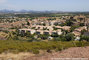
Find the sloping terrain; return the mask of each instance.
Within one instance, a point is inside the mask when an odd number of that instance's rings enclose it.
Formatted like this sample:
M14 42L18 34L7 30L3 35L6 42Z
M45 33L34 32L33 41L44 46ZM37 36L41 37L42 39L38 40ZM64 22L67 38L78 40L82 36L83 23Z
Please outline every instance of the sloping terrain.
M72 48L66 49L62 51L58 52L48 53L43 52L38 55L36 55L29 53L25 53L13 54L11 53L5 54L6 53L0 54L0 59L7 60L52 60L52 58L88 58L89 60L89 47L74 47Z
M52 60L52 58L88 58L89 60L89 47L73 47L75 48L71 48L61 51L62 52L57 52L50 54L46 54L42 56L38 56L28 57L24 60Z

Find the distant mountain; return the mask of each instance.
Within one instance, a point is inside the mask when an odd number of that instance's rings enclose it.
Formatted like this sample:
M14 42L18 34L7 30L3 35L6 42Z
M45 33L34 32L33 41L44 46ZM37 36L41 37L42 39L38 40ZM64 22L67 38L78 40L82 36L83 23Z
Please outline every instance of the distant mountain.
M0 13L57 13L62 11L40 11L28 10L22 10L18 11L12 10L3 9L5 10L0 10Z
M5 10L0 10L0 13L14 13L15 11L14 10L10 10L4 9Z
M19 14L23 14L36 13L76 13L74 12L69 12L57 11L52 10L50 11L40 11L28 10L23 10L17 11L13 10L3 9L4 10L0 10L0 14L4 14L11 13ZM81 13L80 11L79 13ZM77 12L78 12L78 11L77 10ZM88 11L88 13L89 13L89 12Z

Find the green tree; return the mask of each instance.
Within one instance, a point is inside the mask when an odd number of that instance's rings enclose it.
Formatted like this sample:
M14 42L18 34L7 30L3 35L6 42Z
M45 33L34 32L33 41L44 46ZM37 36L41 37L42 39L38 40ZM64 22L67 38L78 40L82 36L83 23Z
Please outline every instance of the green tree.
M89 36L87 36L81 35L80 37L80 41L84 41L83 40L89 41Z
M48 39L49 35L43 34L44 35L40 35L42 34L38 35L38 37L45 40L46 39Z
M30 24L27 20L27 25L31 25Z
M86 32L88 31L84 29L81 31L81 35L85 33Z
M68 35L67 33L66 37L65 35L66 41L70 41L74 40L74 34L69 33Z
M85 24L84 23L80 23L80 26L85 26Z
M72 32L77 28L80 26L71 26L70 31L71 32Z
M67 20L69 21L66 21L66 25L68 26L72 26L73 22L71 20Z

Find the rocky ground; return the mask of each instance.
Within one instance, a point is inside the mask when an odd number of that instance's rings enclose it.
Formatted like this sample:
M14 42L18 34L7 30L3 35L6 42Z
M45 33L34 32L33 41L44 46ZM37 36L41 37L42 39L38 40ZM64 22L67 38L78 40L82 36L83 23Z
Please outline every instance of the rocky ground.
M4 54L0 54L0 58L3 60L52 60L52 58L88 58L89 60L89 47L75 47L67 49L66 49L62 51L58 52L49 53L45 53L43 52L38 55L35 55L30 53L26 53L12 54L10 53L6 54L2 53Z

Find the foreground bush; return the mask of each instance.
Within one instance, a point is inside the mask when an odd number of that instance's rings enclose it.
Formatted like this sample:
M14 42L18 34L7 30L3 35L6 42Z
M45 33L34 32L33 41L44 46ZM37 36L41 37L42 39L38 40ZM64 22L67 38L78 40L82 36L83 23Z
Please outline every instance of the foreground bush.
M39 50L35 49L32 50L33 54L39 54Z
M79 41L73 41L67 42L55 41L41 42L43 41L39 42L29 42L25 41L11 40L0 40L0 53L4 52L8 52L8 51L13 53L26 52L31 52L35 54L39 54L39 50L45 50L49 52L52 50L59 51L64 50L62 49L66 49L72 47L78 47L89 46L89 42L81 41L83 42ZM50 49L50 50L49 51L49 49Z

